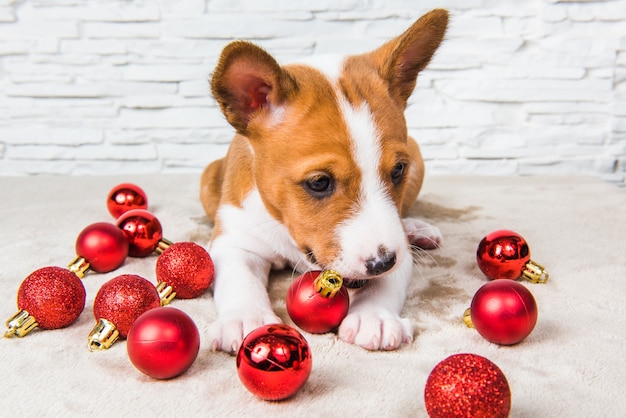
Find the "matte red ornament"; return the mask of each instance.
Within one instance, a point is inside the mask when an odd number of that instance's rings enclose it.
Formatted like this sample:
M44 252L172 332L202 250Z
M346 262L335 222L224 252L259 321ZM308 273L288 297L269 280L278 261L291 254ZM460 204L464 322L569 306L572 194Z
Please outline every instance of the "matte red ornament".
M472 300L470 308L465 312L464 319L467 325L476 329L481 336L491 342L502 345L512 345L521 341L532 332L536 324L538 315L537 304L532 294L525 286L518 282L507 280L498 280L484 284L475 294Z
M137 185L130 183L123 183L112 188L107 197L107 208L111 215L116 219L124 213L133 209L147 209L148 201L146 193Z
M542 266L536 263L530 259L530 249L525 239L516 232L508 230L497 230L485 236L479 244L477 251L477 263L482 272L491 280L502 279L515 280L522 277L534 283L544 283L548 281L549 275Z
M6 322L8 329L5 334L6 337L16 336L22 337L37 327L44 329L55 329L67 327L76 320L84 308L86 296L84 285L76 275L67 269L59 267L44 267L33 272L21 283L17 296L17 304L19 311Z
M143 277L132 274L126 274L115 277L102 285L94 300L93 313L97 322L88 337L88 346L91 352L107 349L119 338L126 338L131 326L140 315L149 310L160 306L160 297L154 285Z
M93 270L99 273L109 272L116 269L122 265L128 254L129 246L128 241L122 231L114 224L103 222L99 222L90 225L84 228L79 234L76 240L75 247L77 256L67 267L81 279L88 270Z
M280 400L288 398L296 394L308 379L312 366L312 359L308 344L302 335L292 327L281 324L270 324L258 328L247 335L244 339L237 355L236 364L240 380L249 391L258 397L265 400Z
M131 327L127 337L127 350L130 361L139 371L155 379L167 379L175 377L183 373L192 365L196 358L199 350L200 342L199 332L193 320L184 312L172 307L161 307L149 310L137 318Z
M289 316L297 326L307 332L319 334L329 332L337 328L347 314L349 306L349 293L342 285L343 280L339 274L331 270L324 271L313 271L304 273L291 283L286 299L286 306Z
M202 247L192 242L181 242L173 244L158 257L156 265L157 288L161 296L163 304L167 304L175 297L183 299L195 298L203 294L212 283L214 276L214 264L208 252Z
M129 243L129 255L133 257L145 257L156 251L160 253L172 243L162 238L162 227L158 219L152 213L142 209L134 209L124 213L116 222L117 226L122 230Z
M473 354L456 354L445 359L436 365L429 375L426 383L424 395L426 409L430 418L464 417L471 418L477 417L502 418L508 417L511 407L511 394L508 382L502 371L491 361L481 356Z

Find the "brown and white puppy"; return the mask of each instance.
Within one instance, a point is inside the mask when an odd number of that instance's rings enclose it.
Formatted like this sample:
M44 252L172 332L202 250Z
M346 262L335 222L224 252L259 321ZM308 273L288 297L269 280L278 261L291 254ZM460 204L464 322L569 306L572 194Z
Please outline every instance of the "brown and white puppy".
M272 310L266 287L270 270L290 265L301 271L316 269L336 269L348 282L365 281L365 285L353 294L349 313L338 328L338 337L370 350L393 349L414 339L410 320L400 317L413 267L410 245L434 249L442 239L438 229L414 218L403 218L417 198L424 177L424 164L417 144L408 134L403 112L415 86L418 73L426 67L443 39L448 21L448 12L438 8L423 16L402 34L369 53L331 59L314 59L304 64L279 65L271 55L253 43L237 41L225 46L211 80L212 91L226 118L237 132L225 158L214 162L206 168L201 180L201 200L208 215L215 223L210 249L216 268L214 295L218 318L209 328L209 344L213 349L235 352L248 332L264 324L282 322Z

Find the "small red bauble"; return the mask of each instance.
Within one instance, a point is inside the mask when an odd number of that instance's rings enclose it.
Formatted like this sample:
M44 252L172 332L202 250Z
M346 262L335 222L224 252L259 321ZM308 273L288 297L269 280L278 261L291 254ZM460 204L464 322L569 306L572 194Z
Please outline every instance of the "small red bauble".
M116 219L124 213L133 209L146 209L148 205L147 194L138 186L131 183L123 183L114 187L109 193L107 197L107 208L111 215Z
M532 332L536 324L538 315L537 304L532 294L525 286L518 282L506 280L499 280L486 283L475 294L471 303L471 307L467 310L464 318L467 325L476 329L480 335L491 342L502 345L512 345L521 341Z
M178 243L174 243L159 256L156 263L156 275L158 284L157 288L161 291L170 288L173 293L168 292L164 299L169 302L174 296L183 299L195 298L203 294L212 283L214 276L214 264L208 252L202 247L192 242L182 242Z
M528 280L535 283L544 283L548 281L549 276L543 267L530 259L530 249L525 239L516 232L508 230L497 230L485 236L481 241L477 250L477 263L482 272L491 280L502 279L515 280L522 276Z
M465 417L469 418L478 417L487 417L491 418L508 417L511 406L511 394L508 382L501 370L492 362L484 357L473 354L457 354L449 357L437 364L428 377L425 388L425 404L428 415L432 418Z
M168 240L163 240L162 227L158 219L151 213L142 209L133 209L122 214L115 224L122 230L129 243L129 255L133 257L146 257L155 251L160 245L164 243L169 246Z
M149 310L137 318L131 327L127 337L127 350L130 361L139 371L155 379L168 379L179 375L186 371L194 362L199 351L200 339L198 330L192 319L183 311L170 307L161 307Z
M103 222L98 222L90 225L84 228L79 234L76 241L75 247L77 258L70 264L69 268L80 277L83 277L85 273L89 268L99 273L103 273L111 271L121 266L128 254L129 246L128 241L122 231L114 224Z
M247 335L244 339L237 355L236 364L240 380L249 391L258 397L265 400L282 400L290 397L300 390L307 380L310 374L312 366L312 361L308 343L300 333L290 326L279 324L270 324L258 328Z
M21 283L17 296L17 305L20 311L7 321L8 330L4 335L8 337L15 335L21 338L37 326L43 329L55 329L67 327L76 320L84 308L86 296L84 285L76 275L67 269L59 267L44 267L33 272Z
M124 274L111 279L100 288L94 300L93 312L97 323L89 335L88 340L89 350L94 351L108 349L119 337L126 338L131 326L138 317L146 311L160 306L160 298L155 286L143 277L132 274Z
M320 334L330 332L338 326L347 314L349 306L349 293L342 285L342 279L339 274L331 270L324 271L313 271L302 274L290 286L286 299L286 307L289 315L296 325L307 332Z

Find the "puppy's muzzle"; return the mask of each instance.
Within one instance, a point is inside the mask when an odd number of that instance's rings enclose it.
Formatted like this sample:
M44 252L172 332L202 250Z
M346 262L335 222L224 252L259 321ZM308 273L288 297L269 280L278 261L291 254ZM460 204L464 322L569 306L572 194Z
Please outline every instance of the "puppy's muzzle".
M366 271L368 276L377 276L386 272L393 268L396 263L397 256L395 252L389 250L383 246L379 247L377 255L375 257L371 257L365 260Z

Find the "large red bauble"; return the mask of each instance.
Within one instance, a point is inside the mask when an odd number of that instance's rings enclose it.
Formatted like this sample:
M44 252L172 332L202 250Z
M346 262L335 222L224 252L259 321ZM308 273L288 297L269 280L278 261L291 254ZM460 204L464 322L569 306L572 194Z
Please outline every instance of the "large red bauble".
M162 238L162 227L158 219L151 213L142 209L133 209L120 216L116 223L118 227L122 230L129 243L129 255L133 257L145 257L154 252Z
M146 193L137 185L130 183L123 183L112 188L107 197L107 208L111 215L116 219L124 213L133 209L147 209L148 202Z
M121 266L128 254L129 248L129 244L123 232L114 224L103 222L99 222L90 225L84 228L77 237L75 246L76 254L86 260L89 264L89 268L99 273L103 273L111 271Z
M176 293L176 297L183 299L195 298L203 294L212 283L214 276L214 264L208 252L202 247L192 242L181 242L172 244L158 257L156 264L156 272L157 282L161 283L165 283L173 288Z
M320 334L329 332L337 328L347 314L349 306L349 294L345 287L341 286L337 292L331 296L326 296L321 294L315 284L316 280L325 272L317 271L312 271L303 274L293 281L288 291L286 299L286 306L289 316L298 327L308 332Z
M66 327L75 321L83 310L85 305L86 293L82 281L73 273L65 268L57 267L45 267L32 272L21 284L17 296L17 304L19 309L26 311L35 318L40 328L45 329L56 329Z
M123 274L112 279L102 285L94 300L93 311L96 320L105 319L114 324L119 333L120 337L126 338L131 326L140 315L149 310L160 306L160 297L154 285L143 277L132 274Z
M518 343L531 333L536 324L538 315L537 304L532 294L525 286L518 282L506 280L506 281L499 280L486 283L476 292L472 300L470 310L472 324L479 334L489 341L501 345L510 345Z
M479 244L477 251L477 263L482 272L489 278L493 280L498 279L508 279L513 280L517 279L521 276L525 266L530 260L530 252L529 247L525 239L516 232L508 230L497 230L485 236Z
M186 371L194 362L199 351L200 339L198 330L192 319L183 311L170 307L161 307L149 310L137 318L131 327L127 337L127 349L129 358L133 365L144 374L156 379L168 379L179 375Z
M300 333L293 328L282 324L270 324L258 328L247 335L244 339L237 355L236 364L240 380L249 391L260 398L266 400L282 400L290 397L300 390L307 380L310 374L312 366L312 361L308 343Z
M508 382L501 370L490 360L475 354L456 354L445 359L435 366L427 380L424 394L427 413L432 418L465 417L469 418L480 417L487 417L491 418L508 417L511 406L511 394Z

